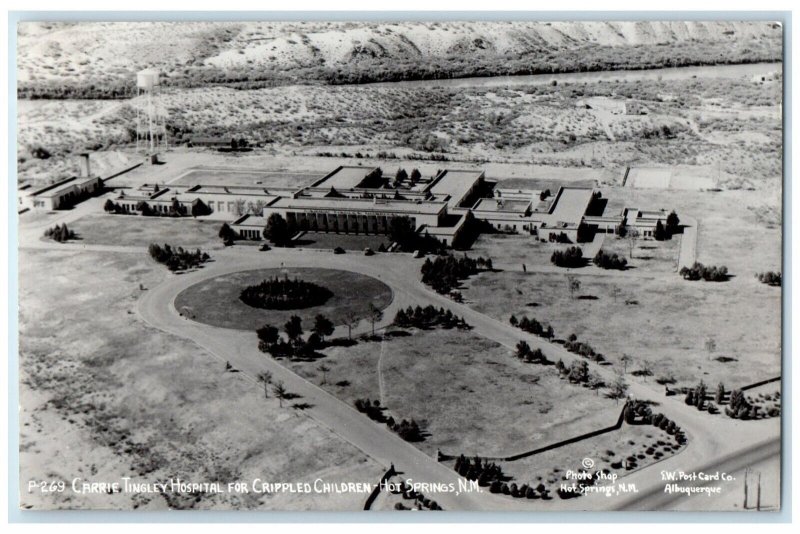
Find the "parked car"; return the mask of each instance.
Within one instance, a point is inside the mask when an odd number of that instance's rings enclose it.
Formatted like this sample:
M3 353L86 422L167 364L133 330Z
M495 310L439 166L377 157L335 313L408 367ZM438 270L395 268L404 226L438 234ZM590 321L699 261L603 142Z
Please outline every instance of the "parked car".
M333 249L333 253L336 254L344 254L345 252L345 250L341 247L338 246Z
M271 250L271 248L269 244L265 243L261 245L259 249L261 251L267 251Z
M366 247L364 250L364 255L366 256L370 256L374 255L374 251L369 247Z

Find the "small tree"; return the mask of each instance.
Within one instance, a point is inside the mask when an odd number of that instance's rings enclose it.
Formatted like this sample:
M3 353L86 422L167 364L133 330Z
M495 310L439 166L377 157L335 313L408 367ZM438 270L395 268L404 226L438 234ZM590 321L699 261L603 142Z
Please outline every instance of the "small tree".
M531 353L531 349L527 342L522 340L517 343L516 347L515 356L519 359L524 359L527 355Z
M318 335L324 341L325 337L333 334L334 330L334 326L332 322L328 318L321 314L320 314L315 317L314 327L313 325L312 331Z
M616 402L618 404L619 399L625 398L627 394L628 389L628 385L623 376L618 375L615 379L611 386L610 391L610 395Z
M705 340L704 345L705 350L708 352L709 356L709 360L711 360L713 354L716 349L716 341L712 338L710 337Z
M265 398L268 398L268 386L272 380L272 375L269 371L265 371L258 374L257 377L258 382L263 384Z
M295 315L292 315L285 325L284 329L289 339L292 343L296 344L303 334L302 321L300 317Z
M653 236L658 241L662 241L667 239L667 232L665 228L660 219L659 219L656 224Z
M624 374L627 374L627 367L632 361L632 360L631 356L626 353L623 353L622 358L621 356L620 361L623 365L623 370Z
M273 392L275 396L279 399L279 406L282 407L282 400L286 398L287 394L287 391L282 381L278 381L273 387Z
M618 296L621 294L621 290L618 286L614 285L613 287L612 285L611 292L615 303L617 303Z
M669 237L678 232L679 228L680 221L678 216L674 210L667 216L666 223L666 231Z
M263 326L256 330L257 335L259 340L269 345L275 344L279 339L279 333L278 328L268 324L263 325Z
M357 313L353 310L346 310L343 315L343 323L348 329L348 339L352 339L352 329L359 321Z
M724 400L725 396L725 387L724 385L721 381L718 385L717 390L715 396L715 400L716 404L721 405Z
M574 299L575 293L579 291L581 286L581 282L576 276L572 275L568 275L567 278L569 291L572 299Z
M323 376L323 379L322 384L328 383L327 382L327 372L331 370L330 367L326 366L323 362L323 364L318 365L317 370L321 372Z
M648 362L647 363L646 361L642 363L642 367L640 371L639 372L640 375L644 377L644 381L647 382L647 377L653 375L653 372Z
M626 233L625 238L627 241L629 248L629 256L632 260L634 257L634 250L637 242L640 236L639 231L635 228L630 228Z
M221 226L218 236L226 243L230 243L235 240L236 234L234 230L229 226L227 222Z
M278 245L282 245L288 242L290 237L289 227L285 219L279 213L273 213L270 216L264 229L263 234L265 238L274 244Z
M382 310L373 303L369 303L369 316L371 321L372 329L372 335L375 336L375 323L383 319L383 314Z

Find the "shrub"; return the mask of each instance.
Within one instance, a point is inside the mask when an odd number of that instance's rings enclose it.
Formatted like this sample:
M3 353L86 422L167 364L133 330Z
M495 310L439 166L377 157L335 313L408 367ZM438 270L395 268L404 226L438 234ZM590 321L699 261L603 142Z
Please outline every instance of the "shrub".
M174 248L167 244L162 247L154 243L149 246L148 250L151 257L159 263L166 265L169 270L174 271L182 271L197 267L210 259L209 255L199 249L193 252L186 251L181 247Z
M75 233L67 227L66 223L55 226L44 231L44 236L54 240L58 242L62 243L75 238Z
M701 263L695 262L691 268L687 267L682 267L679 274L686 280L695 281L699 280L720 282L723 281L727 281L729 278L727 267L723 266L705 266Z
M551 262L557 266L561 267L570 268L580 267L585 264L582 251L579 247L574 246L562 251L555 251L551 256Z
M780 287L782 284L782 276L780 272L767 271L769 272L759 273L755 276L760 282L774 287Z
M593 263L597 266L603 269L611 269L624 270L627 266L627 259L620 257L615 253L611 255L600 249L593 259Z

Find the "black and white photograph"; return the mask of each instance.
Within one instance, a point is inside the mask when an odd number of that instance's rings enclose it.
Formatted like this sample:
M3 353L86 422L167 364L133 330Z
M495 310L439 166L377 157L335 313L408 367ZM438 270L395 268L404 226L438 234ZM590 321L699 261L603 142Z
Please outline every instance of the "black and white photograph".
M391 512L391 518L443 512L728 512L775 515L787 505L782 496L783 349L782 324L785 26L771 18L579 18L389 16L232 18L208 12L203 20L82 20L27 17L13 25L16 153L12 153L18 288L18 375L18 474L18 509L23 511Z

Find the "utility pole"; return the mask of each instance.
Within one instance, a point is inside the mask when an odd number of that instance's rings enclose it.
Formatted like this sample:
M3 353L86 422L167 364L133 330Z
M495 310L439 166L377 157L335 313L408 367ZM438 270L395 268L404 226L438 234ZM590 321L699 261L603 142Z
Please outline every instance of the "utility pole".
M748 477L750 469L751 468L746 468L745 472L744 483L744 498L743 509L746 510L748 506Z
M757 511L761 511L761 472L759 472L758 475L757 496L757 500L756 507Z

